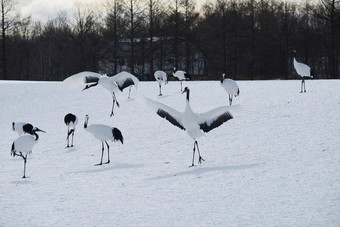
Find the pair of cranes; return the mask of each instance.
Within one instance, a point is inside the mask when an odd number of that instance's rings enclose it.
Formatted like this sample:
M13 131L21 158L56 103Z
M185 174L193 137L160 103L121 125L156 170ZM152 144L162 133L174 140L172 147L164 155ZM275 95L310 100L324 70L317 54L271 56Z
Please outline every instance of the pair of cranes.
M162 96L161 89L161 87L162 83L167 84L168 82L168 76L165 72L161 70L157 70L156 72L155 70L154 76L156 80L159 84L159 96ZM189 80L191 80L191 75L185 72L180 70L176 71L176 68L174 68L174 72L173 72L172 76L177 78L180 82L181 86L181 91L183 90L182 87L182 81Z
M13 122L12 125L12 130L17 132L19 136L12 144L11 151L11 156L15 157L16 156L22 157L24 161L24 173L23 178L26 178L26 171L27 155L31 153L34 146L39 140L39 136L36 132L46 132L28 123L22 122Z
M94 124L88 125L89 117L87 114L85 117L84 128L87 132L91 133L94 137L101 141L102 145L102 149L101 162L95 166L104 164L103 163L104 146L104 142L105 142L107 146L108 160L105 164L111 163L110 162L109 149L110 149L108 144L107 141L120 141L123 145L123 137L121 131L117 128L101 124ZM64 123L66 124L68 128L67 139L67 144L66 148L71 147L73 147L73 138L77 123L78 123L78 117L72 113L68 113L64 118ZM72 142L70 147L69 143L69 137L72 133Z

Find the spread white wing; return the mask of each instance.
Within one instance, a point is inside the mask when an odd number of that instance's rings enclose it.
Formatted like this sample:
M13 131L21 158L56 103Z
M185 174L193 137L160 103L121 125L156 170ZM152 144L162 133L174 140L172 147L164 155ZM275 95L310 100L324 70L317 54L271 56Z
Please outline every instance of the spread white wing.
M83 71L85 72L82 72L72 75L64 80L63 83L64 86L70 89L72 89L78 86L91 83L98 82L100 78L102 75L98 73L87 71Z

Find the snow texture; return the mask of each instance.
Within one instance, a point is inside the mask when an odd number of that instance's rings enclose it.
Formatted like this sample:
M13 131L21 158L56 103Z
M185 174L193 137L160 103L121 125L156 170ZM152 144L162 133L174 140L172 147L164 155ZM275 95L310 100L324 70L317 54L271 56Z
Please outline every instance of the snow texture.
M241 114L198 139L200 151L206 162L191 168L193 141L186 133L158 116L150 107L137 102L137 92L131 93L131 99L127 99L128 90L116 96L121 105L116 110L115 116L110 118L107 113L112 103L111 97L100 88L67 90L60 82L35 82L1 81L0 154L0 226L329 226L340 226L340 80L306 80L307 92L300 94L300 80L286 81L236 81L243 93L233 102L247 108ZM187 81L183 84L191 89L190 100L192 109L199 114L223 105L228 106L228 97L218 81ZM21 121L30 123L47 132L42 134L27 161L26 179L22 179L23 169L23 158L10 156L11 145L18 136L11 128L13 122ZM91 124L101 123L120 129L124 137L124 144L109 142L111 163L106 165L93 166L100 161L101 143L83 129L85 114L89 114ZM140 82L138 91L147 97L170 106L181 112L185 107L185 95L180 94L178 81L173 81L163 88L163 96L158 96L158 82ZM74 136L74 147L65 149L67 128L63 121L64 115L70 112L76 114L80 120Z

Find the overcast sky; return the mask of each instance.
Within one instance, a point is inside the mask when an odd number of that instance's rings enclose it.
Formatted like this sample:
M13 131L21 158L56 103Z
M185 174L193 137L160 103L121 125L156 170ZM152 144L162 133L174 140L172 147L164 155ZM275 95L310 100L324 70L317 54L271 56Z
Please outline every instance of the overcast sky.
M85 4L102 4L108 0L17 0L19 9L23 16L31 15L33 18L33 20L46 21L46 20L55 18L61 11L69 11L75 7L78 3ZM195 0L199 3L202 2L206 2L206 0ZM304 0L294 0L297 1L306 1ZM207 0L212 1L214 0ZM294 1L290 0L288 1Z
M23 16L26 16L31 15L33 18L33 20L47 21L46 20L55 18L61 11L68 11L75 7L79 2L82 4L91 3L100 4L105 2L107 0L51 0L17 0L18 4L18 7Z

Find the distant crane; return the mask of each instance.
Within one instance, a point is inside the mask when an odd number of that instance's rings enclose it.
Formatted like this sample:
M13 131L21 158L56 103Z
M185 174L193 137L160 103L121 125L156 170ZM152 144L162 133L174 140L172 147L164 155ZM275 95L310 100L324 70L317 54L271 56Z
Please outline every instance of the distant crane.
M45 132L45 131L38 129L40 128L34 127L29 135L23 135L19 137L13 142L11 150L11 154L13 157L18 156L22 157L24 161L24 173L23 178L26 178L26 169L27 155L31 153L32 151L33 146L38 142L39 138L37 132Z
M33 125L25 122L12 122L12 130L18 133L19 137L20 136L25 133L30 134L32 133Z
M189 74L184 71L183 71L178 70L177 72L175 67L174 69L173 76L179 79L181 86L181 92L182 90L182 81L187 80L191 80L191 75Z
M159 84L159 96L162 96L161 89L161 87L162 83L167 84L168 82L167 78L167 74L163 71L161 70L157 70L156 72L155 70L154 76L156 80Z
M69 114L65 115L64 120L65 123L68 128L67 138L67 146L66 148L70 147L69 142L69 137L72 133L72 142L71 147L75 146L73 144L74 134L78 120L77 116L71 113L67 113Z
M89 115L85 115L84 129L90 133L97 139L101 141L102 145L102 151L101 160L99 164L95 164L98 165L102 165L103 163L104 146L104 142L106 143L107 147L108 157L108 161L103 164L107 164L110 163L109 148L107 141L117 141L119 140L123 145L123 137L121 131L117 128L101 124L96 124L88 125Z
M240 91L238 86L236 82L234 80L227 78L225 78L225 74L224 73L222 74L221 85L228 94L229 98L229 104L232 105L233 96L239 96Z
M136 89L138 88L139 80L133 75L132 74L125 71L123 71L113 76L112 79L117 83L118 87L120 90L121 91L127 87L129 87L129 93L128 97L130 100L130 96L132 85L135 85Z
M159 116L169 121L169 122L183 130L186 130L188 135L194 140L192 164L191 166L194 166L194 160L196 148L199 156L198 163L205 161L201 156L199 151L197 139L206 133L213 129L218 127L229 120L233 118L232 112L236 113L240 108L237 106L225 106L219 107L205 113L200 114L194 113L190 106L189 99L190 90L186 86L184 90L181 94L186 93L186 108L182 113L168 106L141 96L141 101L144 102L154 109Z
M83 90L99 85L100 85L104 88L109 91L112 96L113 103L112 104L112 108L110 116L112 117L114 115L113 111L115 103L120 107L115 94L119 91L123 91L123 88L130 87L130 90L132 85L138 86L139 81L136 77L129 73L124 71L112 77L108 77L107 74L103 75L93 72L85 71L73 75L65 79L63 82L64 85L69 88L73 88L77 86L83 84L87 84ZM130 91L129 94L130 97Z
M301 91L300 93L306 92L305 85L305 78L313 78L314 74L313 70L307 65L303 63L298 62L296 59L296 50L293 50L294 55L294 59L293 61L294 67L297 73L298 74L300 75L302 79L301 84Z

